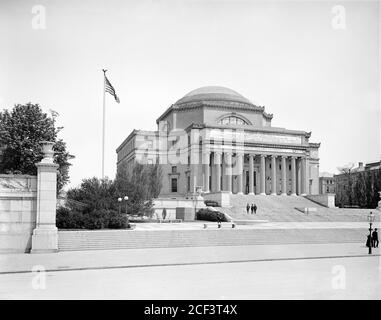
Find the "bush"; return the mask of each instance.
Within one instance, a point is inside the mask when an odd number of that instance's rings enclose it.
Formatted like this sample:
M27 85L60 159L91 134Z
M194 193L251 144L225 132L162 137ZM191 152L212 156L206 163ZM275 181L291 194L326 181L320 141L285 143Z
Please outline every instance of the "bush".
M217 216L220 215L221 219L222 222L226 222L228 221L223 213L222 213L218 211L213 211L207 208L205 209L201 209L197 212L196 217L197 220L211 221L216 222L218 221Z
M119 214L116 212L111 211L109 214L108 221L108 228L113 229L119 229L130 228L130 224L129 224L127 215L123 214Z
M80 212L76 211L72 211L67 208L63 207L61 207L57 209L56 218L56 224L57 228L64 229L81 229L84 227L83 218L83 214Z
M116 211L112 210L101 209L97 210L97 209L87 212L83 214L81 212L73 211L67 208L61 207L57 209L56 224L58 228L63 229L105 229L103 228L117 229L130 228L126 214L120 214Z
M93 230L94 229L102 229L106 227L107 227L107 211L103 209L99 210L94 210L88 213L83 215L83 220L84 228L87 229Z

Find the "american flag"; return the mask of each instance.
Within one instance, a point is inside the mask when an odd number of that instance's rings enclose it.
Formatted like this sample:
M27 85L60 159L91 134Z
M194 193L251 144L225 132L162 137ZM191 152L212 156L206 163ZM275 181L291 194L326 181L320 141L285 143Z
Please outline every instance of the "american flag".
M117 95L116 94L114 87L113 87L107 78L105 74L105 92L107 92L111 94L115 99L116 102L119 103L120 103L120 101Z

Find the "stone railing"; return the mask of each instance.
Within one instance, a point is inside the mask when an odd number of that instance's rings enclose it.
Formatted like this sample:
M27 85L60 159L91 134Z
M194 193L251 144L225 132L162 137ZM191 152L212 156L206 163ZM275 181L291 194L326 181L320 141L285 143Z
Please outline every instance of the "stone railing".
M335 194L334 194L326 193L328 194L310 195L304 196L308 199L325 207L331 208L335 208Z

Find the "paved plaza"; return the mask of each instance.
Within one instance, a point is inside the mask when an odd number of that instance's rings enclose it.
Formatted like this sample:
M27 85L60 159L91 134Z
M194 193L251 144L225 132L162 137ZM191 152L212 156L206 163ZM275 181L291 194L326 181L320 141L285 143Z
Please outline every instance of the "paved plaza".
M50 272L43 275L45 279L39 282L35 280L42 275L29 273L0 275L0 299L7 299L191 299L215 299L219 300L230 299L381 299L380 282L380 262L378 256L341 258L262 261L171 266L106 269L65 271L61 272Z
M0 256L0 299L198 299L375 299L381 298L380 281L380 248L373 249L373 254L369 256L366 246L358 243L335 244L230 246L220 247L135 249L125 250L99 250L79 252L63 252L47 254L9 254ZM336 277L341 277L340 290L332 284ZM345 289L341 288L345 279ZM37 270L50 272L35 272Z

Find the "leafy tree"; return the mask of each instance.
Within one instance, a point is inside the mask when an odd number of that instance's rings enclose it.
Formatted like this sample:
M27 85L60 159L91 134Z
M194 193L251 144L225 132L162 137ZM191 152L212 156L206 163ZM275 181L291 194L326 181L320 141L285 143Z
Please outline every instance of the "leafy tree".
M349 205L353 205L353 185L354 183L353 178L353 174L352 170L354 166L354 164L352 163L348 164L348 165L341 167L338 168L339 172L344 175L347 181L346 185L346 189L345 189L348 202Z
M359 206L362 207L366 207L367 205L368 197L367 190L367 186L366 182L368 178L368 174L365 172L359 172L358 175L354 185L354 198Z
M58 114L53 111L51 117L44 113L38 104L28 103L24 105L18 104L10 111L6 110L0 113L0 146L2 146L2 156L0 160L0 173L15 173L37 175L37 169L35 164L41 160L43 156L40 141L51 141L56 143L53 147L54 153L54 162L58 164L57 190L58 192L69 182L69 160L74 158L66 149L66 143L57 136L62 127L55 128L55 119Z
M67 199L77 201L86 205L86 211L91 211L97 209L117 209L117 191L115 185L115 183L107 178L101 179L95 177L87 179L83 179L83 180L79 188L73 188L67 191Z
M162 186L162 170L160 165L159 164L155 164L153 165L148 165L148 168L150 176L150 182L149 187L150 185L150 195L152 198L156 198L159 196Z
M129 199L128 204L128 212L133 214L151 216L153 211L152 208L153 204L152 199L160 194L161 184L161 169L159 165L145 165L135 162L130 169L128 168L126 163L122 164L118 169L115 184L116 182L116 187L120 196L128 195Z

